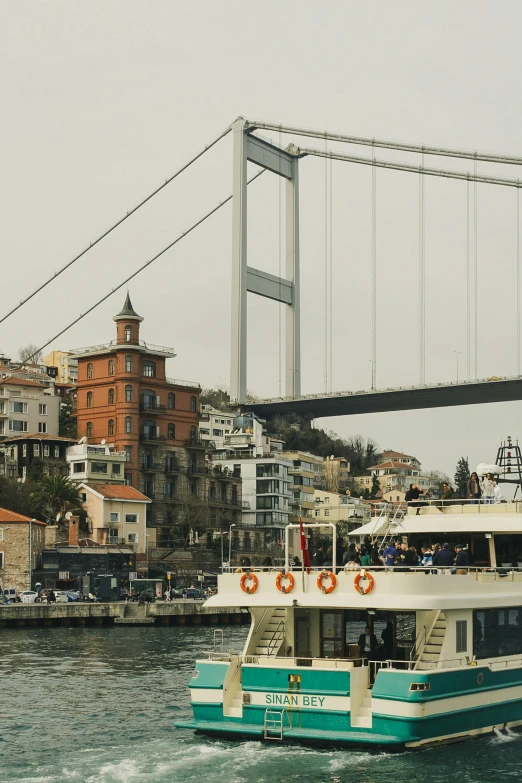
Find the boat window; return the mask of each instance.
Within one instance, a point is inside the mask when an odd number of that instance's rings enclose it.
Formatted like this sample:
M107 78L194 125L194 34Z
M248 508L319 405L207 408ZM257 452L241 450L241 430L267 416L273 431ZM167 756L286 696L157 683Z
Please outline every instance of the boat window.
M467 623L466 619L461 621L456 621L456 653L463 653L467 652Z
M342 611L323 611L321 617L321 656L324 658L334 658L343 657L344 642L343 637L343 612Z
M482 610L473 610L473 654L477 658L503 657L522 653L522 607L503 608Z
M509 567L510 566L517 567L522 564L522 535L515 534L509 535L499 535L495 534L494 539L497 566Z

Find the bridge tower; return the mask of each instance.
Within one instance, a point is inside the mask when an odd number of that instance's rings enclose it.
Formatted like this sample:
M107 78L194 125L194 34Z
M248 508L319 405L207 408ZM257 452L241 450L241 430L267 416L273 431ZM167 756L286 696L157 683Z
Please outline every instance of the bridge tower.
M231 350L230 393L231 400L240 403L246 402L247 380L247 291L276 301L286 305L285 379L285 396L300 396L300 286L299 261L298 155L290 150L283 150L251 134L256 126L240 117L233 123L233 233L232 251ZM285 208L286 240L285 256L286 262L284 279L247 265L247 164L248 160L286 179Z

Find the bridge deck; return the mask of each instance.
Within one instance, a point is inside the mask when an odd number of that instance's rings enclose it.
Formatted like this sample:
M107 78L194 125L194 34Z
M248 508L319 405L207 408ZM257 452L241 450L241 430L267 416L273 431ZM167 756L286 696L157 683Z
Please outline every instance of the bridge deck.
M310 395L305 397L264 400L241 407L255 411L260 417L267 418L287 413L294 413L312 418L432 408L522 400L522 376L498 379L418 387L411 387L355 392L344 392L325 395Z

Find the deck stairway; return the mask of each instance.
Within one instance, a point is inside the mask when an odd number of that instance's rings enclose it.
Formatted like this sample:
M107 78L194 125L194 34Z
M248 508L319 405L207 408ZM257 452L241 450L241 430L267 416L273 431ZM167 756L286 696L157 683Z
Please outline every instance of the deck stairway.
M352 727L363 728L372 728L371 690L367 688L366 694L363 698L361 703L352 714L351 719L351 723Z
M275 608L269 616L262 633L257 643L255 650L255 655L277 655L285 637L285 609L279 608Z
M223 699L223 712L225 716L232 717L241 718L243 714L243 699L241 675L241 660L239 656L234 656L230 663L230 667L224 682Z
M446 618L443 612L438 612L435 622L432 627L429 636L420 653L415 666L416 669L436 669L440 660L440 656L446 632L447 622Z

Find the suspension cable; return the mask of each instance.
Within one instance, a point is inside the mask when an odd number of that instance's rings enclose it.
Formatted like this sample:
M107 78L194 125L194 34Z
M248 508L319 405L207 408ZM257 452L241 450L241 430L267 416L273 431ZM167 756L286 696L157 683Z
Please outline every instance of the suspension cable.
M324 185L324 383L325 393L328 393L329 346L329 321L328 308L329 298L328 273L329 269L328 264L328 156L325 154ZM325 137L325 153L327 153L327 140Z
M422 167L412 164L405 164L397 162L338 153L330 150L326 154L323 150L316 148L303 148L292 145L291 153L298 156L310 155L320 157L328 156L335 160L393 170L415 173L420 173ZM423 174L459 180L469 180L484 183L518 188L522 187L522 180L475 174L468 172L435 168L423 168Z
M488 162L516 165L522 165L522 157L518 156L482 152L423 145L366 137L361 137L321 130L277 124L253 120L247 120L246 125L251 132L257 129L277 131L282 131L283 133L296 135L371 147L373 151L376 148L390 149L416 153L423 153L439 156L473 160L475 159Z
M330 303L329 324L330 336L329 347L330 351L329 358L329 363L330 391L333 392L333 162L330 158L330 202L329 206L330 214L330 219L329 232L330 236L329 279L329 289Z
M233 198L233 194L231 194L192 225L158 253L146 262L112 289L84 312L77 317L64 328L51 338L34 353L26 362L29 363L42 351L51 343L66 332L89 314L116 292L124 286L140 273L168 251L200 225L219 210ZM247 185L250 184L264 173L266 169L261 169L247 181Z
M377 245L376 228L377 216L376 212L377 208L377 186L376 177L377 169L374 165L372 168L372 360L372 389L376 389L376 363L377 341Z
M517 254L516 252L517 260L517 375L520 375L520 190L517 190Z
M229 127L213 140L210 144L206 146L173 174L116 222L93 241L77 255L56 272L13 308L2 317L0 319L0 324L13 314L75 263L106 237L110 234L175 179L227 135L232 128Z
M283 183L281 175L281 156L277 155L279 172L278 183L278 266L279 288L279 301L277 302L278 312L278 396L282 397L282 308L281 304L282 292L282 217L281 213L282 207L282 191ZM280 130L279 135L279 147L282 148L282 134Z
M521 307L520 284L521 280L520 259L520 190L517 189L516 194L516 280L516 304L517 350L517 375L520 376L521 368Z
M470 272L471 264L470 245L471 241L470 234L470 182L468 179L466 187L466 322L467 326L466 347L467 369L467 377L468 383L471 379L471 307Z
M474 248L474 378L478 379L478 202L477 179L477 161L475 158L474 167L474 240L473 244Z
M421 386L425 384L425 218L424 195L424 175L422 170L419 175L419 230L418 234L419 248L419 377ZM424 153L422 153L422 158L421 169L424 169Z

